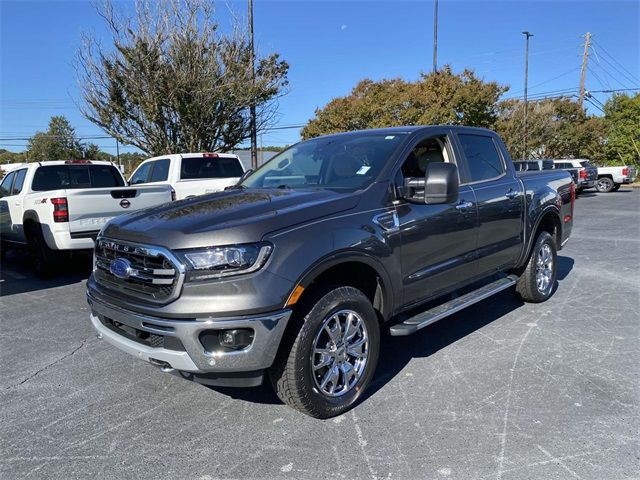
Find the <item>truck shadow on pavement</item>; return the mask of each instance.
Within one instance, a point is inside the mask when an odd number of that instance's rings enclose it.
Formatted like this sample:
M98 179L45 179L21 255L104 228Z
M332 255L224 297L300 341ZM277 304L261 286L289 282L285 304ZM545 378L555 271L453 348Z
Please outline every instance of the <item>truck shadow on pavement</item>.
M458 341L525 304L510 291L504 291L496 295L429 326L412 335L404 337L391 337L386 329L381 332L381 350L376 373L360 402L364 402L399 374L413 358L425 358ZM266 380L262 386L253 388L237 388L207 387L232 398L254 403L282 404ZM558 256L557 281L563 281L574 267L574 261L571 257ZM559 287L556 281L554 292Z
M61 265L59 274L48 278L38 278L32 270L27 252L19 249L10 249L0 263L0 298L18 294L48 289L77 283L87 279L91 273L92 265L91 251L74 253L70 260Z

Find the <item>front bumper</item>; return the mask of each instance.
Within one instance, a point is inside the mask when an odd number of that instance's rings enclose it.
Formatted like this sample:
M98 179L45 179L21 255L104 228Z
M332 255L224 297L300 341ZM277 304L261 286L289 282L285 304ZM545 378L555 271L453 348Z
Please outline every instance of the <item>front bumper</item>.
M291 314L289 309L262 315L222 318L201 318L190 320L169 319L145 315L112 306L98 300L87 293L88 302L91 308L90 320L99 337L116 347L130 354L167 370L173 369L193 373L226 373L255 371L267 368L272 365L285 329ZM242 350L229 351L207 352L200 340L200 335L203 331L235 329L237 328L249 328L254 330L254 339L250 346ZM176 349L169 349L164 346L151 346L132 339L107 326L105 319L117 322L140 332L151 334L155 337L173 337L180 341L173 343L182 346Z

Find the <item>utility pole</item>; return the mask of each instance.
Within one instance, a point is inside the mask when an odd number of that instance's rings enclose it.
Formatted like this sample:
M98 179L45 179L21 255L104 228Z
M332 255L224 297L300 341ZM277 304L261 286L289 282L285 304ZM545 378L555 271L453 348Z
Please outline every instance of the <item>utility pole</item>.
M579 90L579 98L578 102L581 108L583 108L583 106L585 95L585 88L586 74L588 63L588 59L590 52L591 37L591 33L587 32L585 35L585 39L583 57L581 69L580 81Z
M438 0L435 0L434 9L434 35L433 58L433 73L436 73L437 69L437 40L438 18Z
M524 139L523 160L526 160L527 156L528 146L528 82L528 67L529 45L529 38L534 35L527 31L523 31L522 34L526 36L525 49L525 63L524 86Z
M256 112L255 99L252 96L250 108L250 126L251 148L251 167L253 170L257 169L257 143L256 120ZM255 63L254 42L253 9L253 0L248 0L248 12L249 34L251 71L252 91L255 86Z

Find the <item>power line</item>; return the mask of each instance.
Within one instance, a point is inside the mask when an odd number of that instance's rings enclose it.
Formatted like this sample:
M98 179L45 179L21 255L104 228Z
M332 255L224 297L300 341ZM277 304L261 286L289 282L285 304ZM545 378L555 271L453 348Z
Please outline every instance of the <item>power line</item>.
M640 87L637 87L633 88L627 88L617 89L597 90L588 90L592 93L615 93L625 91L640 91Z
M580 67L575 67L561 74L549 79L542 82L536 84L528 88L533 88L546 84L563 77L580 69L578 68ZM517 93L523 92L523 89L512 92L513 96Z
M627 86L622 82L618 78L611 75L600 60L600 56L598 54L596 49L592 48L597 61L598 66L604 71L617 81L620 85ZM603 56L602 58L609 66L615 70L617 74L626 80L630 80L632 84L636 82L634 79L626 75L622 72L614 65L610 62Z
M598 42L597 43L594 39L593 43L599 47L609 58L632 77L634 78L634 81L640 81L640 77L638 77L627 69L623 64L619 62Z

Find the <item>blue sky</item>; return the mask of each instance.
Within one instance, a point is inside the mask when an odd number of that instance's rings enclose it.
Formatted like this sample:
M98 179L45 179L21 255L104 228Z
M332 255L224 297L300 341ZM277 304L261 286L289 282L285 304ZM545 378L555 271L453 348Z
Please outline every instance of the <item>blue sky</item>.
M595 38L594 51L589 60L590 70L587 74L587 89L594 90L640 87L640 1L479 1L439 0L439 64L450 63L456 72L468 66L486 80L494 80L512 86L507 96L522 96L524 36L520 33L527 29L534 34L530 41L529 94L577 88L584 32L590 31ZM259 52L279 52L290 64L290 92L280 102L278 123L285 126L306 123L317 107L321 107L334 97L346 95L361 78L379 79L397 77L413 80L423 71L430 71L432 62L433 1L281 1L255 0L255 31ZM45 130L51 115L66 115L81 135L100 135L101 130L83 118L74 103L79 101L73 59L83 31L90 31L107 41L106 30L90 1L16 1L0 0L0 147L21 152L27 142L20 140L3 140L8 137L29 137L37 130ZM272 131L263 135L262 143L280 145L295 142L299 137L298 129ZM247 9L244 1L216 2L224 26L228 18L227 7L236 10L244 18ZM115 141L94 141L108 152L115 153ZM603 103L608 94L596 94Z

